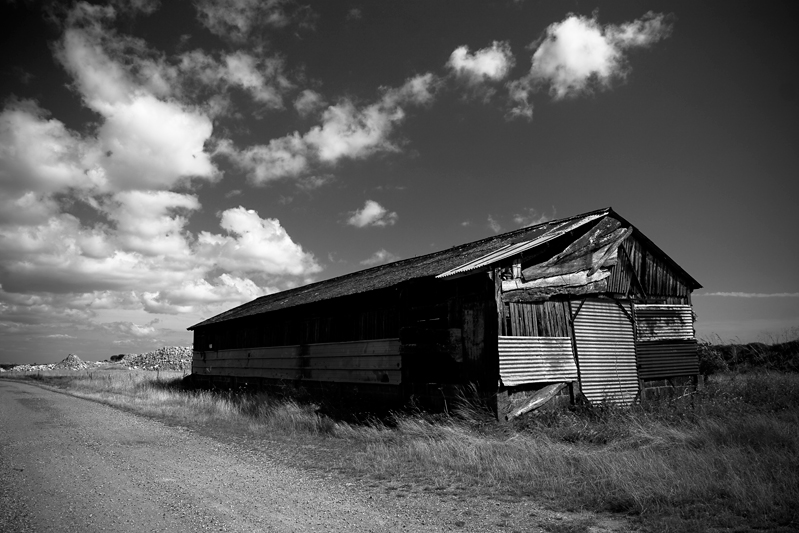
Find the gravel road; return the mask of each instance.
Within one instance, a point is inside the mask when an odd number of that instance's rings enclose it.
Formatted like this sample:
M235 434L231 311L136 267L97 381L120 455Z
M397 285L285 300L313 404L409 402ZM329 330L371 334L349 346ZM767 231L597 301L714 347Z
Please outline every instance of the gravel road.
M428 494L406 494L401 498L332 476L325 476L289 465L266 444L264 451L225 442L92 402L23 383L0 380L0 532L186 531L299 532L322 531L362 532L373 531L547 531L548 525L586 518L544 511L527 501L507 505L479 498L471 501ZM618 530L618 524L591 518L592 531Z

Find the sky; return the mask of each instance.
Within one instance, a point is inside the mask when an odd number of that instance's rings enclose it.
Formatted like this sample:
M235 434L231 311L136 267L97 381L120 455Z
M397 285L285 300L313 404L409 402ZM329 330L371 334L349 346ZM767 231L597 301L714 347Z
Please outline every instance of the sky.
M799 143L799 42L790 2L460 0L456 1L122 0L107 3L6 1L0 7L0 258L0 362L56 362L73 353L88 361L192 342L188 326L261 295L454 246L528 225L610 206L637 227L704 286L693 294L697 335L702 340L775 341L799 334L799 280L797 276Z

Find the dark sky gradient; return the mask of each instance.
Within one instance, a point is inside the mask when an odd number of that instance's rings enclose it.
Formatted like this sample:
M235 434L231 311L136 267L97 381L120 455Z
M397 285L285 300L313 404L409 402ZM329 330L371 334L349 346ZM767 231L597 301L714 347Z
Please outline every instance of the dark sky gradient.
M778 340L799 332L799 280L796 275L799 216L799 76L795 54L799 47L792 2L512 2L487 2L346 2L278 3L295 16L282 28L264 26L239 43L203 27L191 2L165 2L151 14L130 12L104 24L104 30L139 38L162 63L175 65L179 56L195 49L222 55L240 51L283 59L285 77L294 85L283 94L283 109L268 109L238 87L226 89L232 111L212 116L213 133L205 148L220 174L214 180L196 179L162 189L195 196L202 207L188 214L184 231L189 242L203 231L220 234L220 213L240 206L279 221L294 243L313 256L320 269L300 276L267 278L248 273L257 286L283 288L309 280L320 280L365 268L365 260L379 250L402 259L490 236L489 217L505 232L517 228L516 215L530 212L553 219L609 206L633 223L705 287L694 294L698 337L747 340ZM249 298L229 299L211 306L188 302L180 312L158 313L134 303L108 308L87 304L103 287L85 287L64 294L44 309L30 302L65 292L57 276L29 283L13 273L18 266L9 249L21 230L0 225L0 333L4 338L0 362L58 361L71 352L89 359L102 359L113 353L145 351L162 344L189 344L186 327ZM387 138L396 148L312 166L300 174L255 185L231 159L213 153L215 143L228 138L240 151L295 132L302 135L321 122L319 114L301 117L291 103L304 88L318 92L329 106L348 99L360 109L381 99L382 92L428 72L438 80L433 100L425 105L404 105L405 118L397 122ZM525 76L543 31L571 15L597 16L600 24L620 24L642 18L648 11L667 15L672 34L650 46L625 50L626 78L615 78L608 88L556 101L543 89L531 94L533 120L508 120L505 82ZM54 54L67 28L66 13L39 3L13 2L2 5L2 96L33 101L76 134L92 137L103 118L85 104L72 76ZM465 44L473 54L495 41L507 41L516 63L504 81L485 85L495 90L490 98L458 81L446 65L454 49ZM72 189L53 193L61 201L58 212L76 215L85 229L101 224L113 233L113 216L94 209ZM355 227L346 220L371 199L398 217L386 226ZM195 96L168 96L186 106L202 106L215 89L198 87ZM114 294L120 302L128 292L165 290L130 285ZM202 271L209 283L226 270L221 267ZM98 198L113 198L115 190L85 192ZM12 180L5 162L0 180Z

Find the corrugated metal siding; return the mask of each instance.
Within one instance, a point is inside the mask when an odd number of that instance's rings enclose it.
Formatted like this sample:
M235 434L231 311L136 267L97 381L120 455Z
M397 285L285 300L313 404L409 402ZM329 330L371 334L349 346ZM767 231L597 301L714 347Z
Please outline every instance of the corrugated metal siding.
M635 309L637 340L642 341L651 341L673 339L681 339L686 340L694 338L693 318L691 305L636 304Z
M694 334L692 309L690 305L646 304L648 305L635 305L636 329L637 337L636 350L638 358L640 376L644 379L664 378L699 374L697 345Z
M639 391L633 324L624 311L614 302L602 300L586 300L580 308L574 320L575 339L580 373L581 391L590 402L610 401L624 405L629 405L634 401ZM626 310L631 313L630 303L623 303ZM577 310L579 304L573 303L573 310Z
M505 386L514 386L529 383L568 381L577 381L577 369L573 355L570 337L537 337L499 336L498 342L499 352L500 376Z
M639 342L636 347L639 364L639 374L642 379L651 379L695 375L699 373L699 368L697 348L697 342L693 340L685 340L679 341L671 340L668 341Z

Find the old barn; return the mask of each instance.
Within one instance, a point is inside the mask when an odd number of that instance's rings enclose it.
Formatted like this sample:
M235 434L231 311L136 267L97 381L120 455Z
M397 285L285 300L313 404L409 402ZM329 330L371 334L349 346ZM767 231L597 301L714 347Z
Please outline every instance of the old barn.
M413 398L440 405L457 386L472 385L502 413L514 407L514 398L526 397L544 388L579 394L591 402L631 403L640 400L647 387L683 383L699 374L690 292L702 286L642 233L614 211L608 208L509 232L441 251L376 267L259 298L194 325L193 378L200 382L221 384L286 382L313 387L344 387L366 400L397 404Z

